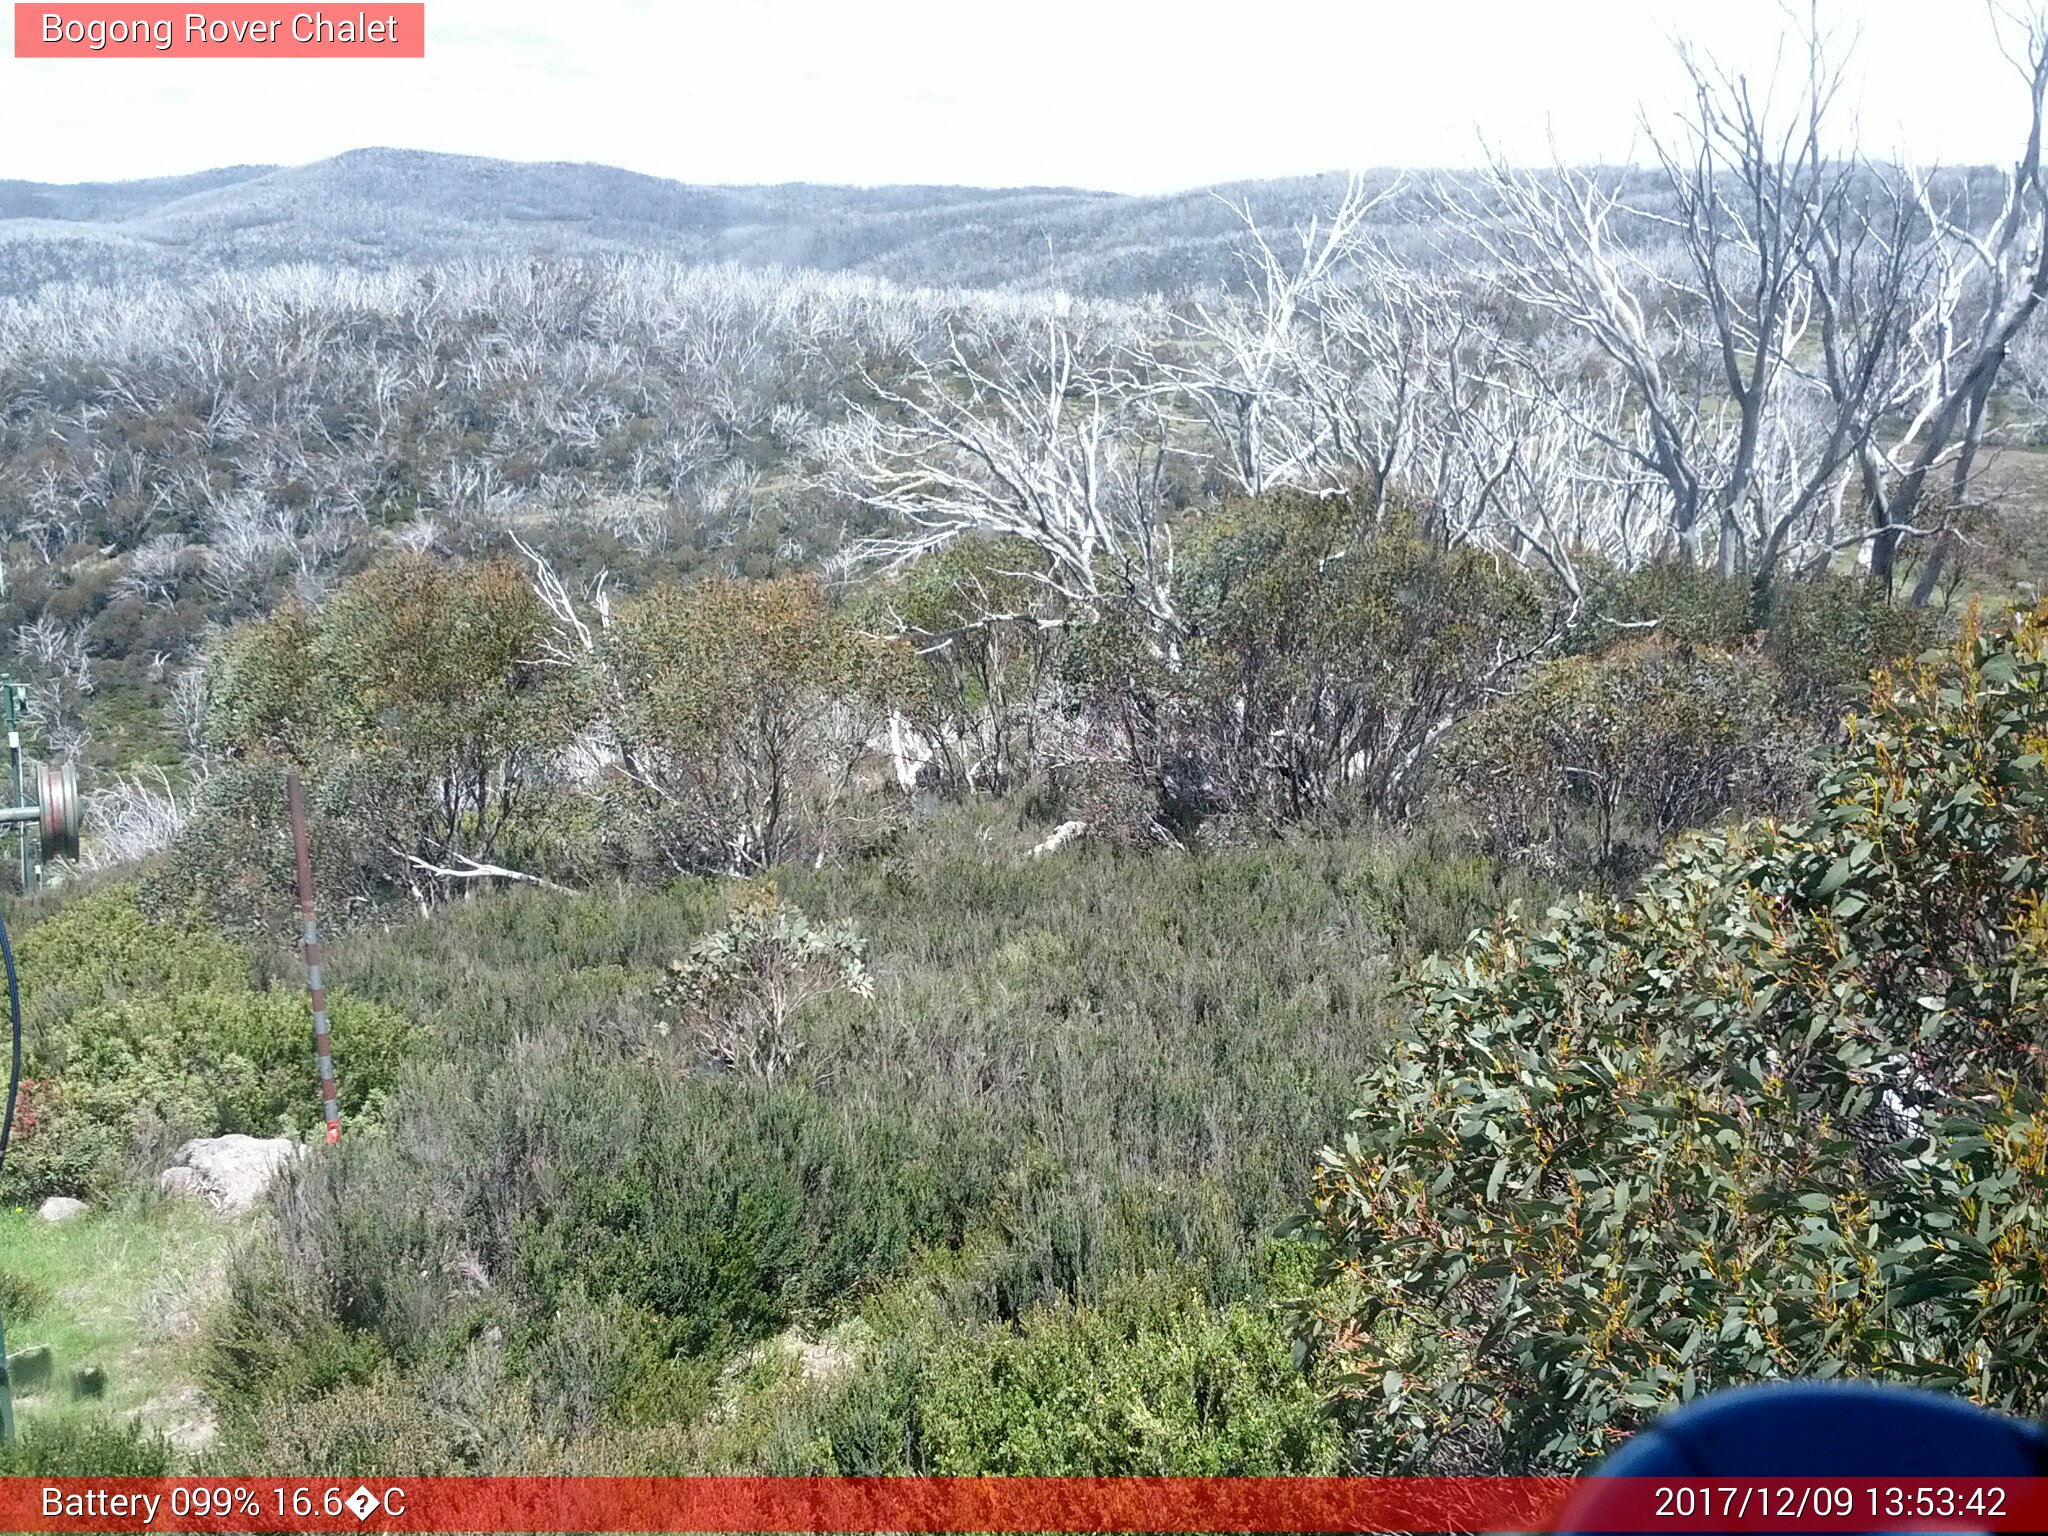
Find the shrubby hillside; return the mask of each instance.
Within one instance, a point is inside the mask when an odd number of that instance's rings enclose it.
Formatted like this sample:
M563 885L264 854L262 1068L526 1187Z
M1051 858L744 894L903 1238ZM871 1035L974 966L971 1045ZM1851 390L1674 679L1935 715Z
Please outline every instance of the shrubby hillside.
M2033 137L2011 171L1932 176L1759 135L1739 82L1701 74L1698 113L1646 168L1283 188L1281 222L1247 227L1219 203L1036 192L681 188L617 173L383 154L129 188L6 188L30 274L0 306L0 613L36 753L82 761L94 827L84 863L18 909L30 973L27 1107L0 1198L89 1197L95 1222L162 1222L154 1173L184 1137L310 1131L287 781L304 782L347 1130L291 1165L191 1313L208 1420L178 1454L218 1471L719 1471L1208 1473L1575 1468L1660 1407L1740 1379L1853 1371L1926 1380L2013 1410L2041 1410L2039 815L2043 765L2038 473L2048 261L2048 24L2031 34ZM7 1466L164 1465L171 1448L82 1407L50 1412ZM85 252L91 283L34 277Z

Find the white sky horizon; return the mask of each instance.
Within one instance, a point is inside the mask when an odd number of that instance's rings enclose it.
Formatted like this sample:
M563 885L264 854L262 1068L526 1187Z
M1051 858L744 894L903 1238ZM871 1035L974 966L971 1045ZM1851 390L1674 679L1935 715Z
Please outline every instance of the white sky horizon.
M370 146L613 166L690 183L1035 186L1146 194L1344 169L1472 167L1489 149L1516 163L1618 163L1645 158L1642 121L1667 122L1685 105L1674 37L1763 83L1780 55L1791 69L1803 7L1772 0L1437 0L1305 0L1255 11L1210 0L1038 0L1028 9L924 0L428 0L425 60L24 60L0 56L0 179L71 183L171 176L243 164L299 165ZM1869 153L1927 164L2010 163L2021 145L2026 97L1979 0L1837 0L1822 11L1852 50L1843 124Z

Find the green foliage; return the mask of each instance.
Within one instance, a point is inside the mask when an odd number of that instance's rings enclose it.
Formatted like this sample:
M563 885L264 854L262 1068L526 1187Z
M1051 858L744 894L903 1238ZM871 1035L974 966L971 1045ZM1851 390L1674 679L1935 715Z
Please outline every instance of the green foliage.
M187 1138L237 1132L259 1135L291 1134L319 1119L311 1071L311 1024L304 992L293 986L258 990L245 958L217 935L189 924L153 922L142 913L134 886L115 886L73 903L25 934L21 943L31 1113L22 1118L5 1172L7 1198L23 1200L51 1193L103 1195L129 1178L137 1159L166 1152ZM337 1054L345 1066L341 1106L352 1119L375 1111L395 1077L412 1031L394 1011L335 990L329 1002Z
M246 1261L232 1272L227 1302L210 1321L205 1369L217 1394L225 1401L272 1400L301 1401L372 1381L391 1358L383 1340L347 1320L364 1310L368 1298L348 1293L348 1274L293 1272L268 1253ZM326 1280L322 1300L331 1311L314 1306L313 1290ZM416 1223L399 1223L398 1243L416 1227ZM387 1237L383 1252L397 1245Z
M1602 654L1626 646L1648 633L1676 645L1738 655L1760 646L1773 664L1788 709L1827 730L1865 695L1871 670L1917 655L1936 640L1933 616L1889 596L1882 585L1864 576L1828 574L1773 584L1761 605L1750 580L1676 562L1659 562L1630 571L1595 565L1587 570L1579 620L1567 633L1566 650L1576 654Z
M286 767L270 761L230 761L216 768L196 790L187 819L163 856L144 872L137 886L142 909L150 918L285 943L299 931L295 853L290 832ZM324 895L323 921L332 927L365 904L376 883L365 884L365 871L376 859L369 842L376 829L356 816L345 773L318 778L306 786L309 849L317 890Z
M1177 640L1165 645L1147 614L1109 603L1065 636L1058 660L1081 739L1100 743L1089 757L1063 765L1059 777L1065 809L1118 842L1152 845L1220 814L1236 814L1278 825L1330 810L1401 814L1415 807L1430 754L1446 729L1481 704L1539 643L1549 626L1537 584L1470 548L1440 549L1400 518L1376 515L1366 497L1277 492L1219 507L1196 525L1178 562L1173 597L1180 618Z
M523 570L502 558L455 566L410 554L394 556L347 582L318 611L291 604L239 633L221 654L214 678L210 734L218 745L304 762L331 745L425 760L421 766L460 773L490 766L526 748L559 698L538 658L552 624Z
M612 1294L594 1300L573 1282L557 1301L552 1319L520 1341L519 1356L533 1401L572 1434L587 1435L613 1427L689 1423L709 1406L718 1357L693 1358L678 1349L678 1327L670 1317Z
M1476 927L1491 927L1503 909L1547 901L1557 891L1522 863L1510 863L1475 850L1465 830L1442 821L1424 821L1406 830L1404 836L1374 838L1367 853L1342 877L1341 892L1352 921L1382 935L1392 957L1409 966L1439 952L1463 947Z
M1783 584L1776 600L1765 648L1779 668L1787 696L1794 708L1828 727L1865 697L1871 671L1919 655L1936 642L1935 624L1928 611L1888 600L1881 587L1866 578L1834 576Z
M476 864L559 861L565 854L549 834L552 766L584 718L586 704L571 666L550 662L554 622L521 569L501 558L453 566L408 553L394 556L350 579L317 611L293 603L236 631L219 650L210 672L209 740L219 751L259 763L296 763L306 771L328 862L348 872L338 891L350 899L369 899L396 888L427 904L460 889ZM206 879L211 838L225 822L239 827L269 854L255 861L270 905L284 906L289 888L276 878L281 802L269 779L242 776L225 779L173 851L185 888L206 906L239 916L256 892L234 901L222 883L246 880L246 865L218 860L218 876Z
M1050 726L1056 714L1069 630L1043 585L1025 575L1039 560L1016 540L960 538L919 561L897 582L883 585L866 597L871 629L886 633L899 624L910 634L925 664L922 690L912 706L942 757L942 778L949 784L982 792L999 792L1023 783L1043 767Z
M305 1477L532 1475L603 1472L610 1469L589 1459L587 1443L574 1443L586 1459L566 1461L558 1423L541 1418L522 1383L508 1377L504 1351L472 1345L454 1354L430 1386L393 1370L335 1385L316 1397L280 1395L266 1399L250 1413L229 1416L196 1471L199 1475Z
M542 1104L543 1124L578 1137L557 1167L564 1184L565 1206L528 1215L517 1259L529 1282L550 1296L578 1284L596 1296L613 1296L670 1320L666 1352L697 1354L760 1338L905 1269L919 1246L958 1243L976 1199L950 1166L929 1162L949 1154L944 1144L870 1118L850 1125L811 1095L795 1092L752 1093L727 1104L698 1101L716 1118L695 1127L637 1081L638 1096L627 1098L627 1084L606 1084L605 1102L641 1132L639 1148L590 1162L597 1125L565 1104Z
M1286 819L1350 798L1376 811L1410 806L1427 753L1446 726L1478 706L1511 663L1539 641L1546 625L1534 583L1472 548L1442 549L1400 525L1376 522L1367 499L1278 493L1214 513L1183 558L1176 593L1189 635L1181 682L1193 740L1185 750L1219 781L1231 805L1264 807Z
M169 1475L173 1453L169 1442L160 1432L144 1428L139 1421L119 1422L101 1417L63 1417L23 1424L15 1441L0 1445L0 1476L51 1478L151 1478Z
M1775 667L1753 652L1726 652L1655 638L1634 640L1600 654L1569 656L1545 664L1515 690L1468 721L1451 745L1445 772L1464 800L1477 809L1491 848L1503 854L1539 853L1558 864L1581 863L1605 874L1634 873L1616 868L1630 831L1639 831L1654 852L1671 834L1729 812L1790 810L1804 786L1812 744L1785 701ZM1590 847L1580 854L1572 845L1580 821L1590 821Z
M664 891L502 893L384 932L365 929L336 941L333 969L434 1032L379 1135L354 1136L310 1166L269 1247L243 1257L215 1336L219 1390L238 1447L309 1435L395 1373L426 1401L463 1392L472 1352L500 1333L506 1368L551 1433L668 1432L658 1419L699 1415L711 1376L738 1352L794 1326L815 1332L871 1299L935 1275L950 1338L1055 1302L1093 1305L1130 1274L1159 1273L1219 1309L1261 1290L1260 1246L1356 1074L1381 1057L1381 989L1405 924L1462 938L1519 881L1388 835L1260 844L1194 858L1140 861L1084 844L1051 861L1021 858L1034 833L983 807L945 807L882 859L777 873L778 892L822 925L855 921L873 950L874 999L828 992L800 1015L807 1049L777 1077L680 1071L653 1029L668 963L692 936L723 927L729 882L686 880ZM890 1364L869 1397L821 1398L804 1434L634 1450L672 1469L820 1466L819 1435L843 1469L900 1467L914 1372ZM326 1359L318 1387L295 1362Z
M794 1018L808 1003L837 990L872 999L874 988L865 963L866 946L849 925L815 928L800 910L779 903L773 885L746 892L726 924L698 941L686 957L672 962L655 999L670 1015L657 1028L681 1027L715 1062L765 1078L788 1068L803 1047Z
M89 1006L131 995L164 995L252 984L249 960L228 940L198 924L155 921L143 909L133 884L111 885L64 904L56 914L30 927L15 939L25 1020L30 1030Z
M18 1323L42 1311L52 1299L50 1288L39 1280L11 1269L0 1268L0 1317Z
M916 693L914 665L906 645L864 637L830 610L822 584L804 576L763 581L703 580L684 590L663 586L621 606L604 638L602 663L615 695L625 780L620 792L639 834L665 866L677 871L753 871L783 860L872 842L882 831L855 796L874 757L867 743L887 727L890 711Z
M1339 1470L1338 1427L1322 1412L1317 1392L1294 1365L1286 1332L1268 1310L1241 1303L1218 1310L1160 1280L1119 1286L1097 1307L1056 1306L1034 1310L1014 1329L997 1329L939 1344L930 1356L912 1406L920 1469L936 1475L1117 1476L1214 1476L1328 1474Z
M1333 1292L1304 1308L1308 1334L1347 1381L1339 1393L1372 1462L1434 1466L1476 1446L1493 1465L1575 1468L1665 1406L1732 1381L1844 1373L1909 1378L2022 1414L2048 1408L2048 1121L2042 1099L2048 988L2042 896L2048 885L2048 610L2015 616L2010 634L1967 629L1951 656L1884 675L1821 786L1812 819L1682 840L1631 900L1579 899L1538 930L1515 919L1419 978L1414 1023L1391 1062L1371 1075L1342 1146L1325 1151L1312 1212Z
M1647 628L1674 642L1725 650L1739 648L1757 629L1754 586L1745 576L1722 576L1709 567L1691 565L1679 560L1663 560L1629 570L1589 561L1582 572L1583 600L1578 622L1566 632L1568 650L1594 653L1625 642Z

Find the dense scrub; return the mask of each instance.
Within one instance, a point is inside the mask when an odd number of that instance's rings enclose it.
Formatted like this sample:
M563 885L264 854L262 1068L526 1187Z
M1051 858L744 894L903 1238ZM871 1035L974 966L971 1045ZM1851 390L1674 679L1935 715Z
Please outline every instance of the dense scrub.
M335 947L334 974L424 1023L432 1040L377 1132L351 1133L284 1200L281 1243L244 1261L215 1338L219 1390L235 1425L225 1452L252 1464L517 1466L547 1446L664 1465L984 1466L1253 1468L1280 1454L1307 1468L1331 1454L1266 1306L1269 1233L1349 1078L1380 1058L1384 986L1402 944L1451 942L1520 888L1440 842L1320 841L1165 859L1086 849L1056 861L1021 861L1023 834L1006 814L947 812L884 858L780 879L778 901L858 928L875 994L828 993L794 1017L805 1047L773 1075L731 1068L661 1023L664 966L722 924L730 888L691 880L663 892L505 894ZM843 1328L877 1307L887 1316L846 1354L875 1379L848 1399L808 1386L757 1424L732 1403L731 1373L786 1330ZM1164 1417L1156 1446L1136 1427L1068 1431L1040 1445L987 1440L981 1377L994 1371L1049 1424L1099 1368L1128 1373L1132 1393ZM350 1427L388 1411L405 1424L366 1442ZM900 1351L912 1336L949 1340L947 1350Z
M103 1197L158 1167L187 1138L237 1132L262 1136L298 1133L319 1118L310 1092L310 1013L304 989L290 982L261 986L250 957L204 925L146 919L131 885L115 885L68 903L18 940L27 1051L23 1093L0 1196L18 1203L52 1194ZM343 1085L343 1107L353 1117L374 1116L408 1051L412 1029L398 1013L340 990L329 1001L337 1037L348 1041L352 1068Z
M1079 818L1097 838L1149 847L1271 834L1290 825L1411 818L1444 800L1475 820L1492 853L1625 883L1672 833L1732 813L1794 806L1845 692L1876 662L1911 651L1930 629L1866 582L1823 583L1783 593L1759 630L1750 585L1668 565L1615 576L1579 600L1467 547L1447 546L1363 491L1317 499L1284 492L1222 504L1203 520L1175 565L1170 632L1121 599L1090 612L1045 602L1011 564L1027 557L1009 541L962 541L895 581L869 584L839 603L811 576L658 584L637 598L579 600L549 565L394 556L350 579L322 606L291 604L226 636L207 675L201 740L208 772L148 889L153 906L256 929L287 910L292 871L283 823L285 766L305 773L322 883L344 919L373 917L395 896L427 909L483 882L635 880L870 857L901 831L908 798L1025 792L1043 815ZM989 602L1009 611L997 622L973 617Z
M392 558L225 636L202 697L206 781L183 828L138 884L76 902L33 931L40 1054L21 1187L112 1192L172 1138L214 1129L294 1130L311 1107L303 1006L279 959L292 925L284 770L304 772L339 995L335 1031L349 1133L295 1176L209 1325L222 1469L412 1470L1311 1471L1384 1459L1385 1444L1320 1415L1342 1361L1295 1362L1273 1304L1314 1288L1275 1230L1357 1077L1383 1068L1397 976L1559 881L1625 888L1669 834L1758 808L1797 808L1848 675L1924 633L1865 584L1788 593L1757 631L1753 587L1659 565L1606 577L1576 602L1359 494L1249 498L1218 507L1178 563L1169 636L1118 603L1084 616L1011 591L1013 548L974 542L840 599L815 578L710 579L625 597L569 589L545 560ZM1060 816L1089 830L1055 858L1027 852ZM1336 1318L1354 1277L1329 1274L1311 1299ZM1022 600L1000 624L972 620L990 594Z
M94 767L95 859L150 867L30 932L33 1077L6 1194L119 1194L188 1134L300 1130L313 1104L293 968L286 783L303 777L332 952L346 1137L291 1173L207 1333L222 1469L1221 1472L1576 1465L1656 1406L1725 1380L1852 1368L1916 1374L2012 1407L2041 1406L2038 713L2048 619L1885 675L1871 722L1840 725L1870 671L1933 643L1926 607L1979 577L1978 448L2036 412L2047 30L2032 31L2033 137L2013 175L1918 180L1793 135L1772 159L1742 76L1693 75L1695 110L1651 176L1493 171L1435 189L1456 263L1421 258L1418 199L1353 181L1298 245L1247 230L1237 290L1112 301L571 258L335 275L292 267L110 297L56 286L0 309L0 606L38 750ZM1362 1074L1370 1102L1316 1175L1316 1262L1275 1233ZM1596 889L1540 926L1508 904L1555 885ZM1801 123L1824 120L1831 69L1815 36ZM1435 950L1409 991L1409 1036L1390 1054L1396 978ZM1726 172L1793 217L1745 220Z
M15 1441L0 1445L0 1477L161 1477L170 1473L174 1459L172 1447L164 1437L136 1426L91 1419L22 1426Z
M1996 626L1969 625L1951 652L1882 672L1819 784L1812 815L1681 839L1632 896L1580 898L1541 921L1511 921L1421 973L1409 1028L1319 1170L1312 1220L1330 1287L1304 1310L1371 1464L1575 1468L1665 1406L1732 1381L1845 1373L1906 1378L2024 1414L2048 1407L2048 1110L2044 1110L2043 836L2048 832L2048 609Z

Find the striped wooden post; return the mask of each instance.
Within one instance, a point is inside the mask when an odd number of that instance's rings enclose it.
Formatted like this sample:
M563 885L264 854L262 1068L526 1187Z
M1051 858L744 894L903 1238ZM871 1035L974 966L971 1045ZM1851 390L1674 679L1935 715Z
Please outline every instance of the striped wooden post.
M338 1083L335 1075L315 909L309 846L300 775L295 768L288 771L290 813L295 849L298 891L302 920L303 951L307 969L314 1030L315 1059L326 1126L326 1143L335 1145L339 1138Z

